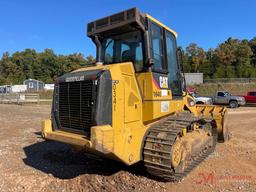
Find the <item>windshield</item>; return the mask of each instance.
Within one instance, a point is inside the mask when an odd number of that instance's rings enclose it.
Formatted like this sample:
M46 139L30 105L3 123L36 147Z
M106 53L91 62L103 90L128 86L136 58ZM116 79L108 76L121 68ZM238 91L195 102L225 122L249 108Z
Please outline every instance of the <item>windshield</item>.
M143 68L144 61L143 50L143 44L142 33L139 31L133 31L135 32L130 32L119 35L116 35L105 38L102 41L102 53L101 60L102 60L104 64L110 64L124 62L130 61L134 63L135 70L140 72Z

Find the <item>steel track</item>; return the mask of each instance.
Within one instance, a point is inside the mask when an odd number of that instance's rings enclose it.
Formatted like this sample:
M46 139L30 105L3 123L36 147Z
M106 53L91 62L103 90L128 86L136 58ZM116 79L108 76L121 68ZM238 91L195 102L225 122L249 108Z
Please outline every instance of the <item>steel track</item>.
M182 129L188 127L192 124L196 122L203 122L203 120L196 117L189 113L183 113L185 114L175 115L169 117L157 124L152 126L149 130L144 142L143 155L144 164L147 170L150 174L161 178L167 181L180 181L184 177L191 171L196 167L214 151L217 141L217 129L212 126L212 133L213 141L211 145L203 147L201 151L191 156L183 172L178 171L174 169L171 165L171 150L174 143L178 135L181 133ZM163 136L159 137L159 134Z

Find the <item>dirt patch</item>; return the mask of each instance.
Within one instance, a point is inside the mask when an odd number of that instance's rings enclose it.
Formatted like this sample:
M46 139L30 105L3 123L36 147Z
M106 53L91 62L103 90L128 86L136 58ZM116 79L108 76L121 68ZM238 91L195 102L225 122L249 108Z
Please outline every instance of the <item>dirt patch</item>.
M46 105L25 106L7 105L0 105L0 191L6 192L11 191L15 191L19 192L26 191L105 191L212 191L256 191L256 114L256 108L241 108L235 111L231 111L228 119L229 123L229 128L232 134L232 139L224 144L218 144L214 153L198 167L194 170L182 181L178 183L161 182L147 175L140 164L130 167L114 161L99 158L94 156L78 153L73 153L70 146L65 144L54 142L46 142L41 139L40 132L42 120L49 117L50 113L50 106Z

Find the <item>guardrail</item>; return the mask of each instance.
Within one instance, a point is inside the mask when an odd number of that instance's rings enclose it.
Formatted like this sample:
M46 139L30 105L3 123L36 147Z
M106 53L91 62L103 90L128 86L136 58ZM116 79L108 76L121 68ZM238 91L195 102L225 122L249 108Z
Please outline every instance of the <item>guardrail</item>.
M40 101L40 99L39 94L25 93L10 93L6 94L0 94L0 103L5 103L9 104L12 103L18 104L33 103L37 103L37 105Z

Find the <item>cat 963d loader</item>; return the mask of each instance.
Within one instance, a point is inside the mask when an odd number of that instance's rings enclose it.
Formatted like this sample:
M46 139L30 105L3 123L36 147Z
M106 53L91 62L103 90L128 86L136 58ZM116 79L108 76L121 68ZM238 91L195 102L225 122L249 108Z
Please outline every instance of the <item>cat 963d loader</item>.
M70 144L76 147L83 148L86 152L120 161L128 165L132 165L140 161L144 163L147 171L151 174L169 181L176 181L181 179L209 155L213 151L218 141L224 142L228 137L228 130L225 123L226 109L218 106L205 105L197 106L193 98L184 91L184 81L181 68L178 62L178 54L176 41L177 33L149 15L143 14L138 9L134 8L88 23L87 34L95 44L97 49L96 66L82 68L62 76L56 80L53 98L51 118L43 122L42 135L46 140L54 140Z

